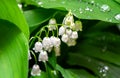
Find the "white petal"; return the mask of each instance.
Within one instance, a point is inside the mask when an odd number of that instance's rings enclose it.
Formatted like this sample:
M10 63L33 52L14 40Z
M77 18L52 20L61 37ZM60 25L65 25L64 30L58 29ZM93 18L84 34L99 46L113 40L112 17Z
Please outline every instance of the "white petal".
M66 33L69 37L72 33L72 30L70 29L66 29Z
M76 31L72 32L72 33L70 38L75 39L79 38L78 37L78 35L77 31Z
M49 49L53 47L51 40L49 37L44 37L42 42L44 49L44 50L48 51Z
M65 27L61 26L59 29L59 35L63 35L65 32Z

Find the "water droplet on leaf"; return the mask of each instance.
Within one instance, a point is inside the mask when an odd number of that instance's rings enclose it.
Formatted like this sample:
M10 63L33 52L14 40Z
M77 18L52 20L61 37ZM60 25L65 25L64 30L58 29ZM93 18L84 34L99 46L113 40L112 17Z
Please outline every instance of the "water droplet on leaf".
M60 2L63 4L65 4L65 1Z
M88 7L86 7L85 10L88 11L92 12L94 10Z
M115 19L117 20L120 20L120 14L116 14L118 15L115 15Z
M42 5L44 3L40 1L39 3L38 1L38 5Z
M83 9L81 8L79 8L80 15L81 14L83 13Z
M107 66L103 66L99 68L99 72L103 78L104 77L107 76L107 71L108 73L109 67Z
M100 7L101 11L106 12L110 11L111 9L109 8L111 7L105 4L104 4Z

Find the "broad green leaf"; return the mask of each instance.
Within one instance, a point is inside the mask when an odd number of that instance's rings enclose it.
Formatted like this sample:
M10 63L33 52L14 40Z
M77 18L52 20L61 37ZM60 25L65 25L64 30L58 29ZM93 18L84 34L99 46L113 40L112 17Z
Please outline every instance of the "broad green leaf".
M50 8L59 9L59 7L61 11L61 8L64 8L64 10L66 9L67 11L71 10L73 14L77 17L81 19L95 19L109 22L118 23L120 22L120 19L118 16L119 19L115 19L115 16L118 14L120 14L120 8L119 10L120 5L115 2L116 1L110 0L41 0L39 1L35 0L34 3L36 2L37 3L33 5L35 5L42 6L40 7L46 8ZM105 7L102 5L107 5L107 7L103 8Z
M78 54L80 51L80 53L90 56L106 61L107 61L114 64L119 65L120 65L120 59L119 55L120 57L119 53L120 55L119 49L120 51L119 45L120 47L120 36L114 33L109 30L112 26L109 25L113 25L115 24L103 23L104 22L100 23L88 29L90 30L86 31L86 34L85 32L83 37L84 39L83 41L78 43L79 48L78 50ZM114 29L111 30L115 30L117 33L117 27L116 29L116 30ZM112 27L115 28L115 26ZM119 34L119 31L118 32Z
M56 67L57 62L56 58L55 53L53 50L50 55L49 53L49 60L48 61L52 68L55 69Z
M120 3L120 0L113 0L115 1L119 3Z
M94 76L90 73L85 70L81 69L67 69L70 70L72 72L73 72L79 76L79 77L76 78L98 78Z
M28 59L27 55L28 51L28 44L27 39L23 32L14 24L8 21L5 20L1 20L0 18L0 78L27 78L28 68L28 61L27 63Z
M29 33L27 24L23 16L22 12L18 7L16 1L17 0L1 0L0 3L0 19L8 20L9 21L13 23L17 26L19 27L17 28L20 28L22 32L26 35L27 39L29 37Z
M70 71L68 70L63 69L61 66L57 65L56 64L56 69L61 72L62 76L65 78L78 78L78 76Z
M40 9L35 9L24 11L24 15L26 18L26 19L31 31L32 31L37 28L39 27L39 25L47 21L49 20L47 19L51 19L49 18L53 16L51 15L53 15L55 11L53 10L51 10L39 8Z
M23 16L22 11L19 10L21 9L19 9L15 0L1 0L0 3L0 12L1 10L0 15L0 78L27 78L28 70L28 43L29 33L27 24Z
M105 62L103 62L101 61L87 56L80 54L70 53L69 56L68 63L71 65L78 65L88 69L93 73L101 78L105 78L103 77L108 78L119 78L120 70L120 68L117 66L111 65L113 64L109 64Z

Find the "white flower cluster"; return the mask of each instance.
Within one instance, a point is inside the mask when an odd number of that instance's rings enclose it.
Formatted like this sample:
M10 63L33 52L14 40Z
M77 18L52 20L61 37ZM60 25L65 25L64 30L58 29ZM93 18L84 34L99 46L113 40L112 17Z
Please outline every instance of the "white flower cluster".
M33 49L36 53L39 52L40 52L38 59L40 59L37 61L44 61L42 62L48 61L48 57L47 52L51 52L52 49L55 48L55 51L57 56L60 55L59 51L61 50L59 50L61 42L60 39L54 36L50 36L52 37L44 37L42 41L43 42L36 42ZM56 49L57 49L57 50L56 51Z
M75 46L76 44L76 40L78 37L78 32L76 31L82 31L82 25L80 21L75 21L75 22L74 24L74 19L72 14L70 11L66 16L63 21L63 25L59 28L59 35L63 36L62 37L61 40L69 46Z
M35 42L35 43L33 48L34 52L39 54L38 58L38 62L39 61L45 62L48 61L48 53L50 53L53 49L55 52L56 56L60 56L60 52L61 39L65 44L66 43L68 46L72 46L76 45L76 40L78 37L78 32L76 31L82 31L82 25L80 21L76 21L74 22L73 14L70 12L69 12L64 19L62 25L59 29L59 32L58 29L57 24L55 19L54 18L50 19L47 27L48 28L48 32L50 31L54 32L54 30L57 31L58 34L56 35L62 36L60 41L60 39L57 37L54 36L48 37L48 35L42 39L40 38L42 40ZM34 76L40 76L40 72L41 72L39 65L35 64L34 64L32 69L31 71L31 75ZM29 51L28 56L30 60L31 58L30 52Z
M52 36L50 37L44 37L42 41L43 42L39 42L39 41L35 43L33 50L37 53L39 52L38 61L40 61L44 62L48 61L48 56L47 52L51 52L51 51L54 47L55 53L56 51L56 56L59 56L60 54L60 46L61 42L59 38ZM31 75L34 76L40 76L40 72L41 72L39 65L35 64L34 66L33 64L33 67L31 71ZM30 53L29 55L29 59L31 59Z

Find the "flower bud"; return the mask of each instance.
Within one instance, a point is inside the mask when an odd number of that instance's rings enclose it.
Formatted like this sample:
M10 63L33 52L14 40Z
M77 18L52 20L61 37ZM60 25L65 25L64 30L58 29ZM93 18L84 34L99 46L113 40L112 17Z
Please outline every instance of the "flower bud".
M48 28L50 31L55 30L56 30L56 26L57 22L56 24L56 19L53 18L49 20L49 24Z
M82 25L81 21L75 21L75 30L78 31L82 31Z
M56 23L56 19L54 18L52 18L49 20L49 24L55 25Z

